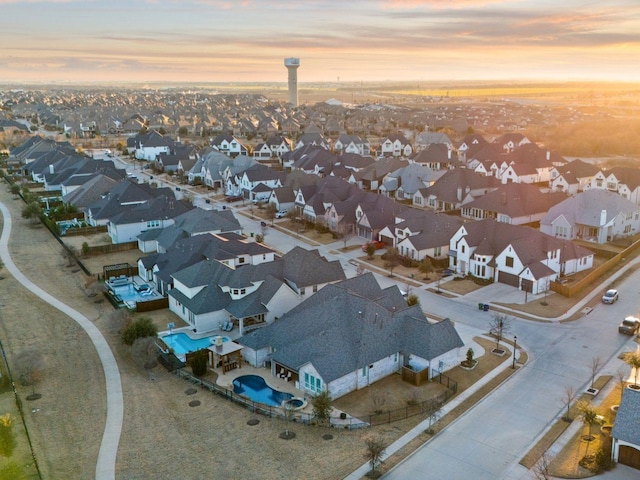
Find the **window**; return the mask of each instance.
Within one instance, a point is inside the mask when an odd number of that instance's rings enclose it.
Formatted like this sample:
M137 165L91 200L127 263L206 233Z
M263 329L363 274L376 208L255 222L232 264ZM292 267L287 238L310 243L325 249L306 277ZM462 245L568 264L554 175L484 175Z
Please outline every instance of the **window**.
M434 250L434 256L437 257L441 255L441 247L435 247Z
M246 294L246 289L244 288L240 290L240 294L242 295Z
M461 245L461 253L463 253L464 254L466 249L465 246L466 245Z
M362 374L361 372L362 377L365 377L366 376L367 368L366 366L362 368Z
M316 285L314 285L312 289L312 292L315 293L318 291L318 286Z
M147 222L147 228L156 228L160 227L160 221L158 220L152 220Z
M245 258L243 257L238 257L238 263L241 264L245 263Z
M237 289L233 289L232 292L233 295L237 295L239 294L239 290Z
M320 378L317 378L310 374L305 371L304 378L304 385L305 389L314 392L320 392L322 388L322 383Z
M305 295L305 288L303 287L301 288L300 289L300 295Z
M505 265L512 268L514 265L514 258L512 257L506 257L505 260Z

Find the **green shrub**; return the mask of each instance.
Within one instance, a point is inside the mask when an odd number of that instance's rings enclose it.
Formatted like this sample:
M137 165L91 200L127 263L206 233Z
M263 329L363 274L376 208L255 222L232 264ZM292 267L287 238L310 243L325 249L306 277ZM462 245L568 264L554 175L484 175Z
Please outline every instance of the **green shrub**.
M208 355L207 350L199 350L193 354L190 358L190 365L192 369L193 375L200 377L207 373L208 359Z
M149 317L142 317L129 324L122 332L122 339L123 343L130 346L134 343L136 339L146 337L153 337L157 336L157 328L156 326Z
M0 416L0 456L3 456L7 458L11 456L16 445L15 435L13 431L13 422L9 413L5 413L7 414Z

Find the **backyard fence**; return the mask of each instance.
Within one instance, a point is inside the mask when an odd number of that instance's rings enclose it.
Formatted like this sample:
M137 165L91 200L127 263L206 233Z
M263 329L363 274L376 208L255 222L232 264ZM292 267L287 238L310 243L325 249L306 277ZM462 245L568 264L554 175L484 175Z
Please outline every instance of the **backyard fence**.
M92 235L100 233L104 233L108 231L108 227L104 225L98 225L100 226L78 227L72 227L66 230L64 234L66 236L83 236Z
M555 282L551 282L549 289L566 297L571 297L579 293L584 289L590 286L593 286L594 282L602 277L608 272L618 266L620 262L635 255L640 248L640 241L637 241L624 250L614 256L601 265L590 272L580 280L568 285Z
M162 298L145 301L140 301L136 302L136 312L138 313L164 309L169 307L168 298L164 297Z
M387 424L407 419L417 415L436 415L438 411L457 391L457 383L442 373L432 379L444 385L448 388L438 395L422 401L417 401L400 408L367 415L359 415L358 418L350 417L345 414L330 417L329 426L334 428L353 429ZM285 417L282 407L272 407L261 403L257 403L244 396L235 393L231 390L196 377L184 369L177 369L172 371L179 377L187 380L244 407L253 412L270 417ZM317 422L314 415L296 411L292 421L307 424L313 424Z
M85 247L84 246L82 250L83 254L90 256L95 255L105 254L131 250L138 248L138 244L136 240L131 242L128 242L116 244L98 245Z

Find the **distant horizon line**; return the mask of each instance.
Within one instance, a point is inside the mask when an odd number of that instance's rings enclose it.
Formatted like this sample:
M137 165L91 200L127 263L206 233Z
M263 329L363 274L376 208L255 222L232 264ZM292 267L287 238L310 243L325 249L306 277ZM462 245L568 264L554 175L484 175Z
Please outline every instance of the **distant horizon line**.
M441 89L443 83L451 87L460 86L468 87L473 86L484 87L498 85L524 86L529 85L634 85L640 86L640 81L619 80L583 79L526 79L476 79L456 80L452 79L432 80L417 79L409 80L372 80L350 81L318 81L298 82L298 88L306 86L357 86L394 85L419 86L438 85ZM128 85L135 86L148 85L177 87L181 85L198 86L267 86L281 88L285 91L288 87L286 81L157 81L128 80L114 81L59 81L55 80L47 81L30 81L26 82L14 81L0 81L0 86L9 86L23 88L33 86L116 86Z

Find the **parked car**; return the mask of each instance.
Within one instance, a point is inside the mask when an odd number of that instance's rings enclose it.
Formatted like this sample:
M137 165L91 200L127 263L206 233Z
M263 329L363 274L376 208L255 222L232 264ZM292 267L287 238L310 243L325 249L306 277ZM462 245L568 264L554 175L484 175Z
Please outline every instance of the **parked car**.
M612 304L616 302L619 298L618 290L614 289L610 289L605 292L605 293L602 298L602 302L606 304Z
M265 221L261 221L260 223L261 227L267 227L267 223Z
M275 215L275 217L276 219L283 218L287 215L287 212L285 211L278 211Z
M450 269L445 269L441 271L441 276L444 277L450 276L454 274L454 271Z
M619 333L627 334L629 335L633 335L637 334L640 328L640 319L632 316L627 316L623 321L618 328Z
M373 245L375 250L383 249L387 247L387 246L384 242L380 241L371 241L367 243L362 245L362 251L366 252L367 250L368 245Z

